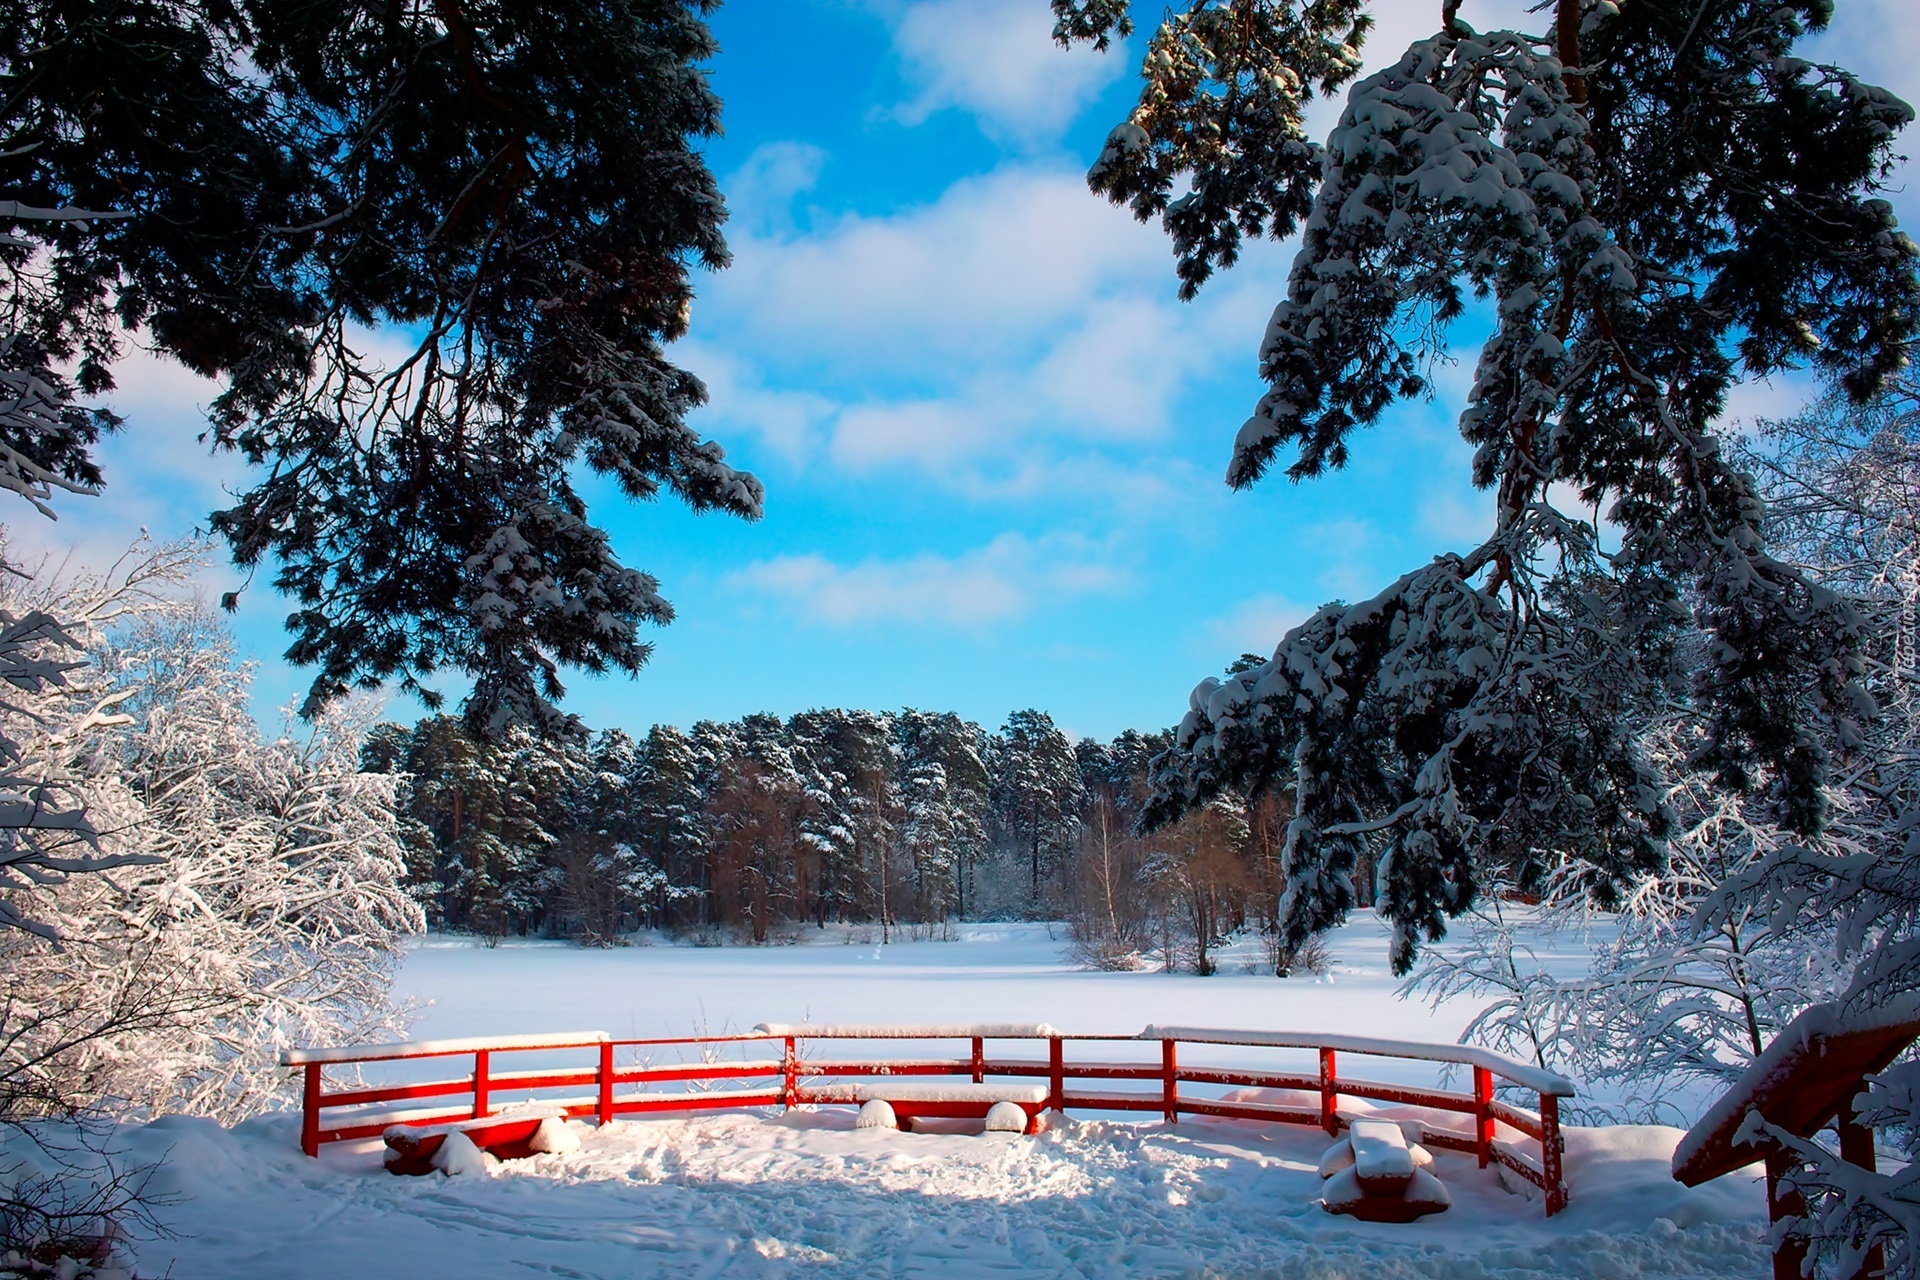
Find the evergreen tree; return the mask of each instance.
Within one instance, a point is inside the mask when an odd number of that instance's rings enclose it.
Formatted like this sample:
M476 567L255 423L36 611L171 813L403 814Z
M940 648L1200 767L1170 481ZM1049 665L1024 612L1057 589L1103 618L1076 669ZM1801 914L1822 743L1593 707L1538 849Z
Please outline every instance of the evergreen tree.
M1661 699L1684 693L1697 708L1704 736L1684 764L1727 793L1750 793L1787 832L1812 836L1826 820L1824 725L1845 741L1869 715L1859 614L1767 550L1756 491L1712 432L1735 379L1808 363L1863 400L1901 366L1920 319L1915 247L1874 192L1911 109L1847 72L1794 57L1797 42L1827 19L1825 3L1553 4L1549 30L1475 32L1447 2L1441 30L1354 87L1324 148L1302 134L1306 102L1352 78L1368 23L1357 0L1296 7L1281 0L1193 0L1149 41L1140 106L1110 135L1089 182L1170 231L1186 293L1234 259L1242 234L1304 235L1260 352L1268 390L1236 437L1227 479L1247 487L1291 449L1290 479L1305 480L1346 464L1356 431L1428 386L1427 371L1472 292L1493 320L1459 424L1475 451L1472 479L1495 496L1495 532L1478 547L1418 568L1367 601L1327 606L1284 638L1269 662L1196 688L1149 816L1164 823L1226 790L1284 790L1293 810L1284 851L1284 931L1295 944L1342 918L1360 859L1378 853L1378 907L1393 924L1392 962L1399 971L1498 875L1537 882L1547 850L1583 861L1595 901L1617 905L1622 884L1659 866L1671 827L1659 775L1634 733ZM1053 0L1060 40L1100 40L1128 25L1117 0ZM1687 626L1708 637L1707 662L1688 672L1676 657L1676 632ZM1603 511L1619 541L1609 550L1591 513Z
M982 733L952 713L933 713L907 709L894 719L902 822L901 836L913 870L914 893L921 921L942 922L951 914L965 914L967 879L985 847L988 779L982 756Z
M672 618L653 578L620 564L575 483L581 466L643 500L669 488L694 506L758 516L762 489L684 424L705 389L666 359L663 346L686 332L694 266L724 266L723 203L697 147L719 129L719 105L699 64L715 52L701 0L618 0L614 3L317 5L281 0L62 5L8 0L0 27L0 387L33 393L0 416L0 483L44 507L52 489L98 490L93 444L113 420L73 408L74 395L105 392L128 330L224 388L212 405L212 441L265 473L210 522L243 566L277 562L276 585L294 599L292 660L316 667L307 713L352 686L393 680L436 705L420 678L448 664L472 676L471 722L493 735L513 720L559 729L560 666L635 672L649 655L639 628ZM383 367L353 334L366 324L409 335L410 357Z
M1029 709L1014 712L990 745L995 825L1002 843L1026 862L1029 873L1027 901L1030 913L1042 909L1042 879L1050 878L1069 852L1078 830L1082 793L1077 761L1071 744L1046 713Z
M670 884L682 887L681 899L697 899L704 905L711 888L710 866L705 854L702 814L705 800L700 783L700 768L694 742L672 726L654 726L641 745L636 762L635 798L636 844L660 868ZM663 916L671 904L660 900L654 909Z

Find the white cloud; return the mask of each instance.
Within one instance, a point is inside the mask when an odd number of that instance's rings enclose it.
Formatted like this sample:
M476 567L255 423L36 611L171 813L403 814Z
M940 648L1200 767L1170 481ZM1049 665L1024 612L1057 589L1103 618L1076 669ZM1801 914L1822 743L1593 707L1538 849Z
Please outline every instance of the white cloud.
M847 215L808 235L735 235L733 267L716 277L702 305L770 358L813 369L883 373L900 366L913 373L1029 351L1074 324L1096 298L1120 289L1172 297L1171 276L1159 234L1089 194L1078 174L1069 170L1011 166L954 183L935 201L884 216Z
M702 342L687 340L676 346L673 359L701 378L710 394L708 416L696 420L697 428L731 439L742 433L751 435L797 470L819 449L827 425L839 408L832 399L811 391L774 389L765 386L755 369L737 353Z
M1279 287L1285 255L1258 250L1194 304L1178 303L1163 237L1089 194L1077 171L1017 164L955 183L933 201L886 216L848 215L810 231L737 235L735 267L716 279L695 312L697 340L683 345L684 360L713 383L712 434L756 433L790 459L818 446L836 467L859 474L911 467L960 492L1013 497L1093 477L1136 491L1140 485L1116 472L1113 455L1126 453L1131 469L1164 465L1140 453L1171 435L1175 404L1197 382L1235 375L1245 379L1247 404L1257 395L1254 348ZM805 388L806 400L771 401L785 387ZM1231 424L1220 424L1222 464ZM728 366L714 349L724 340Z
M1112 590L1124 584L1125 575L1110 564L1101 549L1062 535L1033 541L1011 532L974 551L953 558L927 553L900 560L871 559L852 565L837 564L818 554L781 556L746 567L730 576L730 585L773 595L808 622L840 627L883 621L979 627L1023 616L1045 600Z
M903 123L917 125L939 110L955 107L972 113L988 136L1028 144L1055 140L1098 93L1134 65L1123 48L1103 55L1084 47L1064 51L1051 40L1052 18L1046 6L1033 0L920 0L892 13L891 24L894 47L915 93L893 113Z
M1418 524L1423 532L1453 551L1464 551L1479 544L1492 533L1494 525L1493 496L1489 493L1478 493L1471 500L1457 492L1435 492L1423 497L1418 508Z
M1245 600L1223 616L1210 620L1205 627L1205 633L1211 641L1216 656L1231 651L1231 658L1246 653L1270 654L1288 631L1313 615L1318 608L1279 595L1263 594Z
M730 218L730 230L736 234L743 229L778 230L791 226L791 208L796 197L814 189L827 159L827 153L815 145L797 141L777 141L760 145L722 184L722 190L726 193Z

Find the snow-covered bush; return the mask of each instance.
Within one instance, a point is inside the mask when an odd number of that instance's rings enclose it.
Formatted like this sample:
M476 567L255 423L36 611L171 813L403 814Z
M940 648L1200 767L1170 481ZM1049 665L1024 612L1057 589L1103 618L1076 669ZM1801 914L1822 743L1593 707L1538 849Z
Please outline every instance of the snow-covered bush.
M390 776L362 773L358 753L372 708L348 702L329 710L310 728L264 741L251 715L249 679L216 619L180 597L130 596L122 578L81 577L70 581L6 584L0 593L40 590L50 615L93 619L86 684L112 689L118 722L93 725L77 753L87 767L72 785L105 854L140 853L113 871L7 891L10 899L30 895L41 930L0 933L0 965L9 977L0 1047L0 1114L16 1116L90 1109L187 1111L231 1121L287 1095L276 1054L288 1044L356 1038L399 1028L386 991L401 937L422 927L419 910L404 890ZM183 568L190 554L149 550L148 559Z

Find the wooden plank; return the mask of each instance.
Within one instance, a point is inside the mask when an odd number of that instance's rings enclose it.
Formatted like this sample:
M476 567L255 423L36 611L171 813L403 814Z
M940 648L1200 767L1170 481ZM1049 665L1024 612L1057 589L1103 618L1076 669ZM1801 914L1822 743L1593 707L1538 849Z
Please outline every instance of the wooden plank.
M803 1076L873 1076L964 1075L971 1071L971 1062L963 1059L946 1060L907 1060L871 1062L831 1061L821 1062L809 1061L798 1063L798 1075Z
M1472 1095L1436 1089L1429 1089L1356 1079L1341 1076L1338 1080L1338 1093L1342 1096L1352 1095L1371 1099L1457 1112L1472 1115L1478 1110L1478 1105Z
M1180 1080L1184 1082L1316 1092L1319 1087L1318 1077L1312 1076L1207 1067L1182 1066L1179 1073Z
M1490 1113L1494 1119L1538 1141L1544 1132L1538 1115L1521 1108L1514 1107L1495 1098L1489 1105Z
M614 1114L623 1114L710 1110L734 1107L769 1106L782 1104L783 1092L777 1091L756 1093L740 1093L728 1091L693 1092L682 1094L649 1094L616 1096L613 1105Z
M344 1091L321 1095L319 1105L324 1108L335 1108L471 1093L472 1078L462 1078L405 1085L383 1086Z
M613 1080L622 1084L717 1079L752 1078L781 1075L782 1063L770 1060L762 1062L711 1064L680 1064L658 1067L631 1067L616 1069Z
M1053 1109L1061 1111L1071 1108L1090 1110L1133 1111L1160 1111L1163 1107L1163 1099L1157 1095L1123 1094L1099 1092L1070 1093L1057 1094L1059 1105Z
M1322 1123L1320 1114L1315 1110L1245 1102L1230 1102L1182 1096L1179 1101L1179 1109L1184 1112L1202 1115L1319 1127Z
M1530 1157L1510 1143L1497 1140L1492 1145L1490 1153L1492 1160L1505 1166L1536 1186L1545 1188L1545 1175Z

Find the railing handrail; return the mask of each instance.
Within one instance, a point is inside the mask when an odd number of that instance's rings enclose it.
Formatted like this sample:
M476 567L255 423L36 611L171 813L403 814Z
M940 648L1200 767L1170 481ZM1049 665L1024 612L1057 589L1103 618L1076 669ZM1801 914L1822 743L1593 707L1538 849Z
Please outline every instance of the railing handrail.
M1150 1025L1139 1034L1138 1039L1260 1047L1324 1049L1374 1056L1445 1062L1485 1068L1531 1091L1569 1098L1578 1092L1573 1082L1560 1074L1476 1046L1437 1044L1335 1034L1275 1032Z
M578 1031L562 1033L474 1037L323 1048L297 1048L283 1051L280 1061L283 1066L379 1061L462 1055L482 1051L506 1051L595 1047L611 1039L604 1031Z

